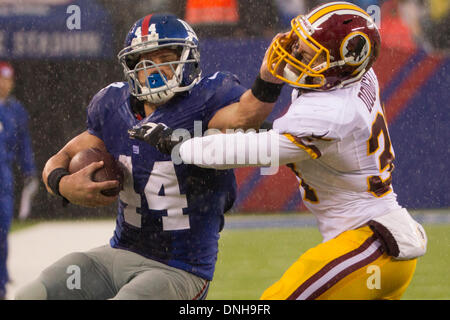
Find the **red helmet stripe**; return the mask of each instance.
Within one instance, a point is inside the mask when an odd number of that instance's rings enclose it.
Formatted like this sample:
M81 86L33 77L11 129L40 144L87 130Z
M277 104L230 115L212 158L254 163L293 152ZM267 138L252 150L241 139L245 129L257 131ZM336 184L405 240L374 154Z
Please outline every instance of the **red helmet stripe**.
M150 14L145 17L142 23L141 34L143 36L148 35L150 20L152 16L152 14Z

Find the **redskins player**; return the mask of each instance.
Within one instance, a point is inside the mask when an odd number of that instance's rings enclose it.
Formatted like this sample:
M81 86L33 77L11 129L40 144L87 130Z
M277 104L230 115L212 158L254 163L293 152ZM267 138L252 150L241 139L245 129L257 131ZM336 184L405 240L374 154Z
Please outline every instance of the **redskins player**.
M392 185L394 152L380 99L379 85L372 66L379 54L381 40L377 27L369 15L359 7L347 2L333 2L319 6L306 15L300 15L292 20L292 29L288 33L276 36L268 51L268 67L273 77L272 82L286 83L293 87L291 105L286 114L274 121L272 130L267 132L222 134L195 138L182 142L178 154L184 162L219 169L248 166L288 165L298 178L303 202L317 219L319 229L323 237L323 243L305 252L280 278L262 294L262 299L400 299L413 277L418 257L425 254L427 239L423 229L397 201ZM141 138L160 147L175 144L171 140L171 129L162 124L147 123ZM217 157L217 146L241 146L241 148L226 148L222 159ZM261 150L269 151L271 162L263 161L268 157L255 158L250 155L261 155ZM252 87L256 97L260 88ZM230 159L245 159L231 163Z

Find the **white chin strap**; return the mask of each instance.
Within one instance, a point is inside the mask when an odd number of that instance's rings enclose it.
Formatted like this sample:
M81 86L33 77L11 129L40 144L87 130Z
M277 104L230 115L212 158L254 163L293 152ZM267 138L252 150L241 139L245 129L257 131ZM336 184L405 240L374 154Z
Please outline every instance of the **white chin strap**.
M335 88L341 88L347 85L360 80L360 78L364 75L366 71L366 67L368 63L369 59L367 59L357 70L359 73L354 77L349 79L334 87ZM297 81L298 75L286 66L283 71L283 76L290 81L295 82ZM343 60L339 60L339 61L331 63L330 64L329 68L345 65L347 63ZM306 84L306 79L309 75L305 74L300 79L298 82L300 84ZM325 63L317 66L312 69L314 70L320 70L327 64ZM312 90L317 90L313 88Z
M283 77L284 77L290 81L295 82L297 82L299 75L297 74L286 66L283 71ZM305 74L299 79L298 83L301 84L307 84L306 81L306 80L308 76L309 75ZM313 77L314 81L318 79L317 78Z

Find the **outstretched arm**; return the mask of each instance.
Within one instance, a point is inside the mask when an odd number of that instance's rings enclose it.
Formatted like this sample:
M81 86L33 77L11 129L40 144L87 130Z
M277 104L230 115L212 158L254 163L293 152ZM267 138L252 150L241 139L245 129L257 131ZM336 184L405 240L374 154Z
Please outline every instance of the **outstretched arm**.
M160 152L171 155L173 160L178 159L180 163L193 164L202 167L220 169L227 169L252 166L269 167L275 167L312 158L313 160L321 156L315 147L304 143L301 138L296 138L289 134L280 134L275 130L260 132L234 133L209 135L202 137L195 137L191 139L180 140L177 136L173 137L174 131L162 123L147 123L142 126L129 130L130 137L144 141L157 148Z
M274 130L263 132L254 132L210 135L203 137L195 137L183 142L179 149L179 154L172 154L172 157L177 156L186 164L193 164L202 167L220 169L227 169L252 166L255 167L278 167L289 163L293 163L308 159L314 158L306 147L301 148L293 143L286 135L280 134Z

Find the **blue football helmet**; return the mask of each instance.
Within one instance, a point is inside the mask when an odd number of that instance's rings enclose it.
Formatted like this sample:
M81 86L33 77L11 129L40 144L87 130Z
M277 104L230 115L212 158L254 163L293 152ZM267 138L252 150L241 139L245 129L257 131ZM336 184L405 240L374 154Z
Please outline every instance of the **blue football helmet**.
M198 39L192 28L184 21L172 15L158 14L150 14L139 20L133 25L126 37L124 47L118 54L118 58L124 69L125 76L130 86L131 94L140 100L156 104L165 103L177 93L189 90L200 80L201 73L200 64L200 54L198 50ZM139 60L142 54L163 48L175 49L178 55L178 60L158 64L150 60ZM171 79L167 78L159 67L169 65L174 75ZM141 84L138 80L138 72L143 70L147 73L145 84Z

